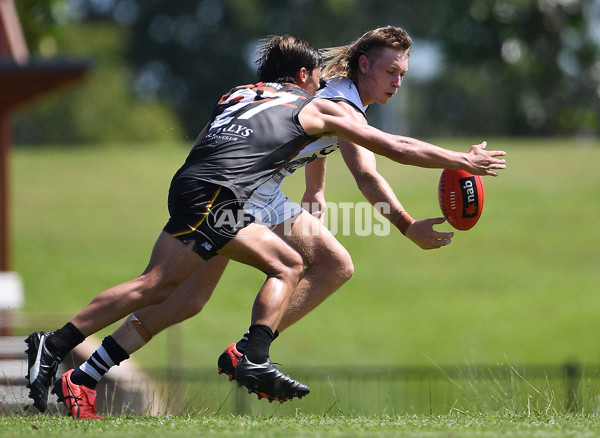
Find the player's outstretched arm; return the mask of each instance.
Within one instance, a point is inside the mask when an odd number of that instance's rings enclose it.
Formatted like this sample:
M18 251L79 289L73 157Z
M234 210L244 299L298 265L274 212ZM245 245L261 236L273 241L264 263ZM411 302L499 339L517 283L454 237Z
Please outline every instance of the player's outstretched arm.
M302 125L308 134L322 136L326 135L340 137L361 145L375 153L389 158L399 163L428 168L444 168L465 170L475 175L486 175L497 176L497 170L506 168L505 159L495 158L505 156L505 151L487 151L485 142L471 147L468 152L460 152L447 149L415 139L386 133L366 124L359 123L349 114L333 102L322 99L314 99L301 112L299 118Z
M339 141L341 153L347 166L354 177L358 187L367 200L375 206L384 205L388 207L379 211L385 217L410 240L422 249L436 249L451 243L453 233L440 232L435 230L433 226L444 222L445 218L439 218L420 220L414 220L407 212L396 196L392 188L382 175L377 170L375 156L372 152L362 147L342 139Z

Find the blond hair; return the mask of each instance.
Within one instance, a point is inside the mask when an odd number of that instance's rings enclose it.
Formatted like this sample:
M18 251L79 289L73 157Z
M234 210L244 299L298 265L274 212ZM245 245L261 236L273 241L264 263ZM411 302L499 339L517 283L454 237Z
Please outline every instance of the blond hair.
M360 55L365 55L372 59L376 59L380 52L385 48L389 48L403 52L410 53L412 44L412 40L408 34L402 28L393 26L384 26L369 31L353 42L343 46L324 49L321 51L325 59L324 68L321 76L326 79L337 77L341 77L348 78L357 84L359 72L358 63Z

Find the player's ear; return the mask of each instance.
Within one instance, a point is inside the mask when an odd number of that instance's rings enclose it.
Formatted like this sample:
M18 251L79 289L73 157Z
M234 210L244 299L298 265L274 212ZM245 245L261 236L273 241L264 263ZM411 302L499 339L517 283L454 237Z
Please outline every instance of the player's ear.
M296 81L297 85L302 85L305 83L309 76L307 69L303 66L296 74Z
M358 67L360 72L364 74L365 73L366 73L369 67L370 62L368 57L366 55L362 54L359 56L358 63Z

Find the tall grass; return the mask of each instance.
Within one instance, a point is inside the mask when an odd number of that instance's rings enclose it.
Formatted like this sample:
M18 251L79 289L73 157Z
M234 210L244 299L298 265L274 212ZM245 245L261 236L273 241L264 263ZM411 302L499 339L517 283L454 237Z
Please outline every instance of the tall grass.
M368 367L292 368L288 370L297 378L311 385L311 394L305 398L282 404L265 402L222 377L216 378L212 369L201 370L190 369L176 378L154 375L156 381L164 383L160 392L172 412L195 414L201 412L207 415L240 414L255 415L292 415L296 413L354 416L377 415L491 415L499 413L517 416L560 415L571 413L590 415L600 415L599 397L600 385L599 369L580 367L575 364L537 366L515 366L508 364L485 365L466 364L452 367Z

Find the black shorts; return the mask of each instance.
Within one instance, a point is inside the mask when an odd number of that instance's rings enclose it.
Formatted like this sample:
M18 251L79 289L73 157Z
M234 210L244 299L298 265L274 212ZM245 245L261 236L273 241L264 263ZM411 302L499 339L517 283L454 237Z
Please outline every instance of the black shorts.
M169 190L168 205L170 217L163 230L186 244L195 242L194 249L203 259L207 260L216 255L218 250L235 237L238 231L254 221L254 217L244 211L242 202L238 200L232 191L224 187L195 179L180 177L174 179Z

